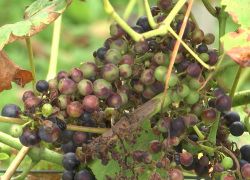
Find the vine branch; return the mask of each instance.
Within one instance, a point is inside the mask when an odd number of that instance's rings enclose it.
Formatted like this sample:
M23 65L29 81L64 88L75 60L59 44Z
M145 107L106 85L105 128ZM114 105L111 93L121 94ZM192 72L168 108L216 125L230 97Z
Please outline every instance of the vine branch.
M210 4L209 0L202 0L203 3L206 8L210 13L212 15L215 17L216 17L217 13L215 8Z

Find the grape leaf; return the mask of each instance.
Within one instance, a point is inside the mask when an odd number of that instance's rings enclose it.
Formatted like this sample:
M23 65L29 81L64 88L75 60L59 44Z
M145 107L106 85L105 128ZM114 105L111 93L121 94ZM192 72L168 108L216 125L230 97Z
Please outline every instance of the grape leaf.
M7 24L1 27L0 28L0 51L6 44L16 41L14 40L22 39L28 36L31 36L41 31L60 16L65 10L72 0L37 0L28 7L25 11L24 16L24 20L17 22L13 24Z
M226 6L225 11L229 13L234 21L240 25L241 25L242 28L246 28L250 27L250 20L249 22L250 13L249 9L250 5L250 1L248 0L221 0L221 5L225 5Z
M5 52L1 51L0 52L0 91L11 89L11 81L21 86L23 86L33 80L33 77L31 72L26 70L21 69L21 68L12 62L8 57Z
M223 44L225 52L236 62L241 66L243 67L250 66L250 30L248 29L238 29L238 31L236 32L231 32L222 37L221 40Z
M4 153L0 153L0 161L9 159L10 156L8 154Z

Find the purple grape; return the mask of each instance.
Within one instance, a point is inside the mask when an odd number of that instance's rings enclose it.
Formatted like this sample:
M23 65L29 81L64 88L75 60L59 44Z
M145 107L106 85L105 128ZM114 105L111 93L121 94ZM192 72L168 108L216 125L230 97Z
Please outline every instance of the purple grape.
M135 92L139 93L143 92L144 88L144 86L142 82L138 80L134 80L133 82L132 80L132 85Z
M93 85L91 81L86 79L84 79L80 81L77 86L78 90L79 93L84 96L92 94L93 90Z
M208 50L208 48L206 44L203 43L199 45L197 49L197 52L200 53L206 53Z
M141 26L143 30L143 32L147 32L147 31L151 30L151 26L150 25L147 17L146 16L143 16L139 17L139 18L136 23L136 25Z
M150 142L149 145L149 149L151 153L156 153L160 152L162 147L161 142L157 140L154 140Z
M105 58L105 55L108 49L106 47L103 47L99 48L96 52L96 57L100 59L98 60L102 60L102 62Z
M76 83L72 80L68 78L63 78L65 79L61 79L58 84L58 89L60 92L61 93L66 95L70 95L74 93L77 89L77 87Z
M189 166L193 163L193 155L191 153L187 152L182 152L184 153L180 153L180 163L184 166L188 167Z
M62 176L62 180L74 180L74 175L76 174L72 171L67 171L67 170L63 172Z
M49 85L49 89L52 90L53 90L57 89L58 85L58 82L56 78L55 78L53 79L52 79L48 81Z
M63 130L60 134L59 141L63 144L65 144L71 141L73 136L73 131L65 130Z
M121 77L125 78L129 78L132 74L132 69L130 65L128 64L123 64L119 66L119 73Z
M143 84L148 85L150 85L154 83L155 82L154 71L151 69L147 69L143 71L141 75L140 80Z
M107 99L107 103L109 107L118 108L122 105L122 99L120 95L116 93L112 93Z
M23 130L23 132L21 136L20 135L19 139L22 144L23 145L29 147L29 146L33 146L39 143L40 141L39 134L38 136L38 131L34 129L35 130L31 130L29 127L25 127Z
M76 82L76 83L80 82L83 78L83 74L81 70L78 68L72 68L69 74L72 80Z
M57 81L61 81L59 80L67 78L69 77L69 74L65 71L60 71L57 75Z
M215 51L210 51L209 53L208 51L209 59L208 64L211 65L215 65L218 61L218 53Z
M71 141L67 142L69 143L63 144L62 143L61 148L64 153L65 153L74 152L72 153L76 152L77 146Z
M102 99L106 99L111 93L112 92L112 88L111 84L107 81L103 79L99 79L95 80L93 84L94 90L94 94L98 97Z
M43 80L39 80L38 82L37 80L36 87L37 91L41 93L44 93L48 91L49 87L49 85L47 81Z
M184 177L182 171L176 168L172 169L169 171L169 180L184 180Z
M134 48L136 54L146 54L144 53L148 52L149 48L148 43L145 39L145 41L140 41L135 43Z
M230 97L226 95L221 95L223 96L219 96L216 100L215 104L216 108L217 109L222 112L227 111L229 111L231 109L232 105L232 101Z
M122 54L126 53L128 50L128 44L123 38L119 38L114 40L113 40L110 45L111 50L112 49L116 49Z
M86 62L82 64L81 63L80 70L81 70L83 74L83 78L88 79L97 77L96 76L98 71L96 70L98 69L96 64L93 62Z
M200 74L202 70L200 66L196 63L191 63L193 64L188 65L187 70L187 74L191 76L192 77L196 78L199 77Z
M35 95L33 91L25 91L22 97L22 101L25 102L25 100L31 97L35 97Z
M121 36L125 35L125 32L118 24L114 23L112 25L111 23L110 30L110 35L114 38L123 37Z
M74 101L72 102L67 105L67 109L65 110L67 110L67 114L71 117L76 118L80 117L83 112L83 108L81 103L78 101Z
M142 94L142 95L145 99L149 99L153 98L156 94L151 86L147 86L147 88L146 86Z
M43 126L40 126L39 129L38 134L41 140L43 140L43 141L51 143L57 141L60 135L61 131L59 127L55 124L48 120L44 120L46 121L43 121Z
M85 96L82 102L82 103L84 110L86 110L88 112L93 112L98 110L99 108L99 99L94 95L89 95Z
M213 108L210 108L203 110L201 114L201 116L202 120L206 123L212 123L216 120L217 116L217 113L215 109Z
M16 118L19 117L19 116L21 112L20 106L19 108L17 105L13 104L8 104L4 106L1 112L1 115L7 117L12 117Z
M238 113L236 112L231 111L227 113L226 113L224 117L225 122L228 127L235 122L240 122L240 117Z
M95 180L96 179L92 172L91 172L86 169L82 170L76 173L74 179L75 180Z
M160 8L157 6L152 6L150 7L152 15L155 16L159 14L160 12Z
M186 127L191 127L198 123L199 122L198 117L194 114L188 114L182 117L185 123Z
M33 97L27 98L24 103L25 107L25 109L30 110L28 109L32 109L36 107L41 103L41 99L35 96Z
M88 134L84 132L75 132L73 136L73 141L76 146L80 146L84 143L87 143L89 138Z
M123 54L120 64L124 64L133 65L134 64L134 60L133 56L129 54L125 54L124 56Z
M77 157L75 153L69 152L71 153L64 154L62 162L62 164L64 168L65 169L69 171L72 171L76 169L80 164L80 162Z
M157 6L163 11L167 11L171 9L173 1L172 3L172 0L158 0Z
M107 64L105 64L102 68L102 73L101 71L102 77L102 78L110 82L112 82L119 78L119 70L117 66L113 64L109 63Z
M250 177L250 163L248 163L244 165L241 169L241 173L244 179L249 179Z

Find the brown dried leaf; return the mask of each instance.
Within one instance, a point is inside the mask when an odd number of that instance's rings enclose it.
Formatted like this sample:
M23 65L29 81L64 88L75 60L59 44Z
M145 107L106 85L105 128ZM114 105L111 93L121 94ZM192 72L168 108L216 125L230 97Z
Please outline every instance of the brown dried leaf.
M23 87L26 84L33 80L33 77L31 72L26 70L21 69L20 67L15 64L10 60L5 52L1 51L0 52L0 91L11 89L11 82L14 82L19 85Z

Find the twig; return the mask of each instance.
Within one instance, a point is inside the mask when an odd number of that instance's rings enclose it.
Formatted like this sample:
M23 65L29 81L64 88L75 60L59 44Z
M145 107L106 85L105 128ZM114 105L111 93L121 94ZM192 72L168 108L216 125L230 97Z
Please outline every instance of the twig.
M209 0L202 0L203 3L206 8L210 13L212 15L215 17L216 17L217 13L216 15L216 11L214 7L210 4Z
M49 68L47 76L47 78L45 79L49 80L55 77L57 69L58 55L59 47L60 37L61 25L62 19L62 15L60 15L55 21L54 23L53 34L52 42L51 47L51 54L50 59Z
M137 1L138 0L130 0L124 12L123 17L125 20L128 20L129 16L130 16L133 9Z
M8 168L5 173L1 178L1 180L10 180L10 179L13 175L20 164L28 152L30 148L28 147L23 146L21 150L20 150L15 158L12 162L10 166Z
M150 25L152 29L155 29L157 26L158 25L155 21L152 15L150 7L148 0L144 0L144 4L148 20Z
M230 95L231 99L234 97L235 92L237 88L238 83L243 69L240 65L239 67L235 78L231 89L230 92L229 97Z
M201 132L197 126L196 124L195 126L193 126L194 131L195 131L199 138L199 140L204 140L205 138L205 137L202 132Z
M170 60L170 62L167 73L166 72L165 88L164 88L162 104L161 105L163 111L163 106L167 92L168 88L168 85L171 75L175 60L179 49L180 43L180 42L181 41L177 40L174 47ZM179 34L179 38L182 39L187 23L192 7L193 3L193 0L189 0L188 7L184 18L183 21Z

